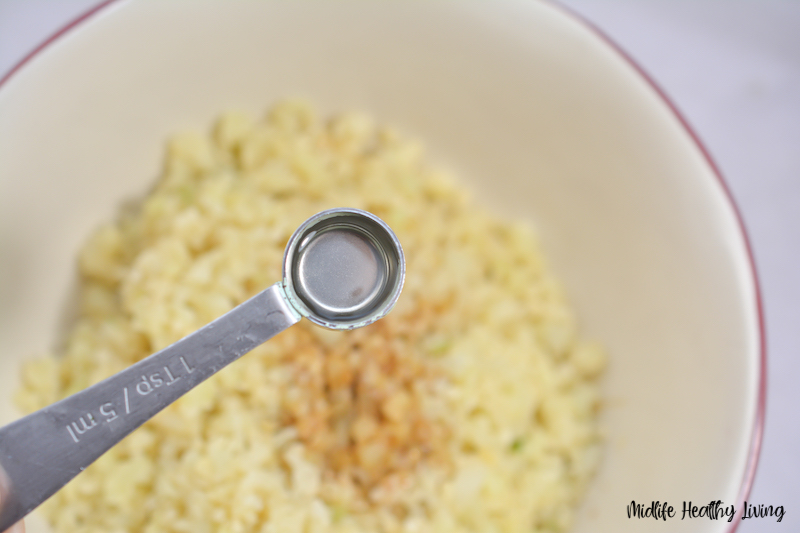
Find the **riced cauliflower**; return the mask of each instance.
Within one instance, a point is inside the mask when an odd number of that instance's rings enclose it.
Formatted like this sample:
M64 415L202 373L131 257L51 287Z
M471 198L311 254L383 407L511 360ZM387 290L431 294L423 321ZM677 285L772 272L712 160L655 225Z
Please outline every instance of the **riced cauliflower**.
M137 209L123 211L117 220L100 228L80 252L81 314L68 337L64 353L34 361L25 368L18 404L29 412L93 384L185 336L280 279L283 249L293 230L310 215L332 207L355 207L375 213L393 227L406 253L407 275L404 292L391 315L370 327L348 332L327 331L304 322L287 330L228 367L134 432L48 501L41 511L58 533L126 532L163 533L548 532L569 529L576 506L599 461L598 380L606 360L601 349L577 335L574 314L545 264L531 229L485 212L451 176L426 164L421 146L357 113L321 121L305 103L291 101L275 106L263 121L236 112L223 115L209 134L187 133L171 139L161 180Z

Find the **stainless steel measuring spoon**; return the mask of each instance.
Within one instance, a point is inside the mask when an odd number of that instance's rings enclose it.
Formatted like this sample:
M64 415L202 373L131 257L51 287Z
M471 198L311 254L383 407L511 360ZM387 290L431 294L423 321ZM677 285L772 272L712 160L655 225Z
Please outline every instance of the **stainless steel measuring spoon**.
M289 240L284 257L283 279L192 334L105 380L0 429L0 532L16 523L82 471L110 448L167 406L227 365L300 320L303 316L323 327L344 330L365 326L385 316L395 304L402 288L405 272L404 252L392 230L376 216L358 209L340 208L321 212L304 222Z

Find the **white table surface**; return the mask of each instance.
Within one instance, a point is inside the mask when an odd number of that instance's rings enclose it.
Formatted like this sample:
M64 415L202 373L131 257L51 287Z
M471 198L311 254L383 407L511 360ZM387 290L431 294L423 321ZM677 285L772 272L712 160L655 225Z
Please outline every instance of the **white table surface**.
M768 342L768 391L765 435L756 479L749 501L756 504L783 505L787 513L780 524L769 518L743 521L738 531L746 533L761 531L797 531L800 523L800 387L796 383L800 365L800 0L563 0L565 4L588 18L621 46L656 80L686 117L719 165L741 210L754 250L765 304ZM99 0L0 0L0 77L43 40Z

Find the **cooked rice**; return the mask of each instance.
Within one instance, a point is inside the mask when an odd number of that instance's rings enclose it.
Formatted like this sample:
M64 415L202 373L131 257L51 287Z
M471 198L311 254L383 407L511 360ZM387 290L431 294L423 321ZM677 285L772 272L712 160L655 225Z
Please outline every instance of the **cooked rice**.
M600 348L577 337L574 314L547 269L530 228L486 214L449 175L426 165L420 145L355 113L322 122L303 102L284 102L260 122L240 113L224 114L210 134L186 133L170 141L162 178L143 203L97 231L80 254L82 314L69 335L64 353L27 364L17 403L29 412L87 387L183 337L281 278L282 252L291 233L307 217L323 209L345 206L367 209L385 220L397 233L407 257L407 280L396 309L385 319L360 331L332 332L302 322L259 347L175 403L116 446L50 500L41 510L58 533L167 532L538 532L566 530L599 458L597 379L606 361Z

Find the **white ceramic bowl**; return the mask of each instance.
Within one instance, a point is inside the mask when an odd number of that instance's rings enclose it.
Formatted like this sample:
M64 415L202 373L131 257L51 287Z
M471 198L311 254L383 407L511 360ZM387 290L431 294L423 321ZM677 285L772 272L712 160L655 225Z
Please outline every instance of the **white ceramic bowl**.
M110 218L122 199L142 194L157 175L165 136L186 127L206 127L220 111L233 106L260 113L282 96L303 95L316 102L323 112L359 108L424 140L434 157L458 170L485 201L508 215L528 218L539 227L549 257L577 307L585 332L608 346L612 360L605 380L607 445L604 463L581 509L577 532L679 530L653 520L628 520L625 507L631 502L668 501L679 509L682 501L740 503L749 489L758 452L763 413L764 357L757 286L742 226L723 182L701 146L665 98L624 55L593 29L559 7L544 2L404 3L177 2L117 1L97 11L43 49L5 81L0 92L0 415L5 423L15 416L9 402L20 360L45 349L53 342L74 275L76 250L97 222ZM699 519L680 521L680 532L722 532L737 524Z

